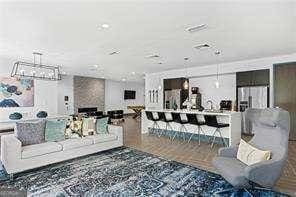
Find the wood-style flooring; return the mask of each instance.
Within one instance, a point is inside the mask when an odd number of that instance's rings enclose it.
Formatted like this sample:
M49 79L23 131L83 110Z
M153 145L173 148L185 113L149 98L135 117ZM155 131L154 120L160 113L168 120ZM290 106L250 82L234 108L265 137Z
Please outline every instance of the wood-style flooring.
M122 125L124 129L124 145L129 147L153 154L168 159L177 161L186 164L210 171L216 172L211 163L212 159L217 155L218 149L220 148L217 144L211 149L209 144L203 143L199 146L196 141L192 141L189 143L185 143L176 139L174 141L170 141L167 137L161 137L153 136L145 134L142 135L140 131L140 120L135 120L130 117L127 117ZM275 190L287 193L293 196L296 196L296 141L291 141L289 144L289 154L287 163L284 171L282 176L275 186ZM243 138L247 140L251 138L244 136Z

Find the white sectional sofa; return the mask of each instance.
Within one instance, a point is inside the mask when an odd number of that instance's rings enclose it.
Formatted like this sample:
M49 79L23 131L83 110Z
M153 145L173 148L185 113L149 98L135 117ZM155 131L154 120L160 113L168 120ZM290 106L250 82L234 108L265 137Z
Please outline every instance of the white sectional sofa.
M10 174L12 179L14 173L16 173L35 168L67 160L86 155L110 149L123 146L123 131L122 126L108 125L109 134L100 134L81 138L67 139L63 141L57 142L46 142L39 144L30 145L26 146L22 146L20 141L12 134L6 135L1 137L1 160L8 174Z

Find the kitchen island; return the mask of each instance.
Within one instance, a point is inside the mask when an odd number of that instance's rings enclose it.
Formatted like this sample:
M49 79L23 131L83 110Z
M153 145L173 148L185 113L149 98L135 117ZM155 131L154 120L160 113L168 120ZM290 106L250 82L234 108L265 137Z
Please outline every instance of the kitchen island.
M222 137L226 140L229 146L233 146L237 145L240 141L241 137L241 112L228 111L218 112L207 111L189 110L142 110L142 114L141 129L142 134L148 133L150 127L152 129L153 122L147 119L145 111L151 111L154 117L158 117L158 112L163 112L168 113L169 116L172 113L181 113L185 117L187 113L192 114L196 114L198 119L201 121L204 121L204 115L212 115L217 116L218 123L225 123L229 124L229 127L222 128L220 129ZM204 125L202 128L205 134L208 139L214 134L215 128ZM186 126L188 133L197 133L197 126L189 124L186 124ZM172 122L170 124L172 127L173 131L178 131L180 127L180 123ZM161 121L158 121L159 128L164 130L166 127L165 122ZM216 137L218 138L220 137L217 132ZM219 141L221 140L217 140L217 142Z

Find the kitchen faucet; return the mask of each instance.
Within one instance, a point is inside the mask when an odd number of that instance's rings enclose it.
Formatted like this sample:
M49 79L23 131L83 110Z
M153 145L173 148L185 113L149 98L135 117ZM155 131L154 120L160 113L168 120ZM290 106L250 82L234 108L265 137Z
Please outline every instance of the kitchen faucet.
M208 105L210 102L210 110L213 110L213 101L212 100L208 100L207 103Z

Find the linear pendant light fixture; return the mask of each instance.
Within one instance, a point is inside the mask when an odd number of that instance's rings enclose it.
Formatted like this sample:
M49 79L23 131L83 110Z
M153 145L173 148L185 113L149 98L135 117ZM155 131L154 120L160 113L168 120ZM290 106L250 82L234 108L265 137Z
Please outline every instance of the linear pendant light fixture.
M185 61L185 74L186 72L185 77L186 78L183 84L183 88L186 90L189 89L189 83L187 78L188 76L187 64ZM184 60L187 61L190 59L187 57L185 57Z
M219 64L217 63L216 77L215 86L217 89L220 87L219 76ZM217 56L218 56L222 53L220 51L216 51L215 54Z
M33 63L31 63L20 61L15 62L12 70L11 75L12 77L25 78L30 78L34 79L47 80L54 81L61 80L60 66L54 66L46 65L42 64L42 53L37 52L33 52ZM36 56L39 56L39 63L36 63Z

